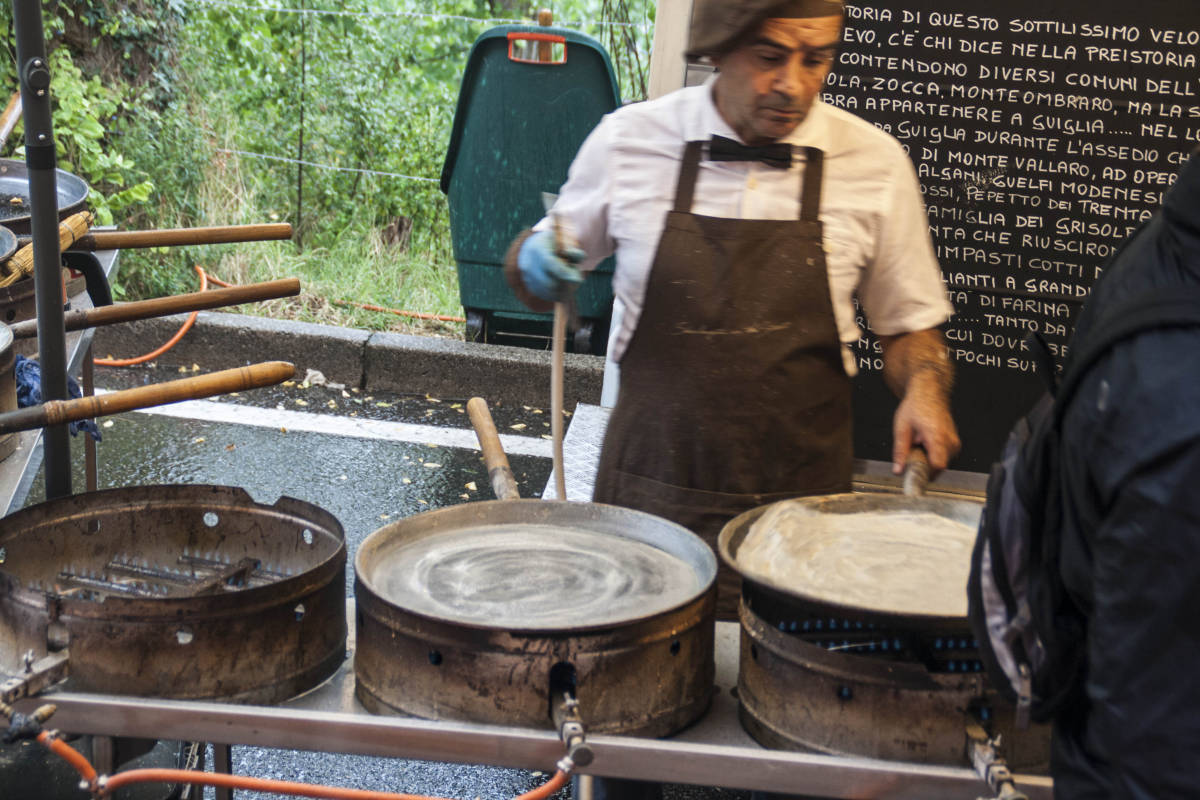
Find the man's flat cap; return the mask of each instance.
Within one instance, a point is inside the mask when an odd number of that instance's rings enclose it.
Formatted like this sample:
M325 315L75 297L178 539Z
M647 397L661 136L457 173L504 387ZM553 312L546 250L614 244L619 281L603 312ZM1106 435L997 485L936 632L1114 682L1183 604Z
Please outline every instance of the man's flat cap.
M765 20L777 17L813 17L840 16L844 9L844 0L695 0L693 9L686 57L693 59L703 56L719 56L733 49L741 38L755 30Z

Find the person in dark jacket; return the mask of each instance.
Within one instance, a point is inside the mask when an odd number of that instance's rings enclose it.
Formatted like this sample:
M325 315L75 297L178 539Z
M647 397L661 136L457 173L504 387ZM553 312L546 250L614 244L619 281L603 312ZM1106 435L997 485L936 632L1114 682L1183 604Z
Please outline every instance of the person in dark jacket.
M1200 325L1150 329L1118 343L1090 369L1066 410L1062 432L1064 507L1062 578L1085 623L1086 663L1077 682L1077 697L1056 717L1052 763L1056 798L1129 798L1156 800L1200 797L1195 761L1200 755L1200 682L1192 673L1200 659L1200 388ZM1164 199L1161 210L1129 237L1097 282L1075 329L1076 351L1111 308L1151 291L1165 289L1179 294L1200 291L1200 154L1193 153Z

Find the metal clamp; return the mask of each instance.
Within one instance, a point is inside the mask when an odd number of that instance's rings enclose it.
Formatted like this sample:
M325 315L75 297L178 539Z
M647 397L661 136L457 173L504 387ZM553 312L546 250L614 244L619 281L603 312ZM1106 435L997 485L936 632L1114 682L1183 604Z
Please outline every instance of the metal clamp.
M25 658L25 669L23 673L0 683L0 703L11 704L23 698L35 695L66 679L68 675L69 654L64 650L46 656L35 661L32 652L28 653Z
M1028 800L1027 795L1017 789L1010 771L1005 760L1000 754L1000 738L989 738L985 730L978 724L971 722L966 725L966 744L967 758L975 770L993 792L996 800ZM979 800L989 800L984 797Z

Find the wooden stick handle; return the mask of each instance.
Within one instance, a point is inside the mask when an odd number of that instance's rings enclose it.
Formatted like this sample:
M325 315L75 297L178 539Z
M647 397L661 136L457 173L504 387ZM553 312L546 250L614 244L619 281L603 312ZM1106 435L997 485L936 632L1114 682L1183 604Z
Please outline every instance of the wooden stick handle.
M905 496L923 496L926 492L926 488L929 481L931 471L926 450L921 445L915 445L910 449L903 473L903 492Z
M295 376L295 367L290 362L266 362L168 382L113 392L108 394L61 401L51 401L39 406L32 406L0 415L0 434L26 430L176 402L278 384Z
M126 303L90 309L80 309L67 312L65 316L65 330L70 331L175 314L298 295L301 287L298 278L287 278L273 281ZM14 323L9 326L14 338L30 338L37 335L36 319Z
M567 500L563 438L564 368L565 347L568 313L567 302L555 302L552 335L551 398L552 461L555 479L555 493L558 500Z
M493 420L485 400L480 397L472 397L467 404L467 411L480 444L493 490L497 498L502 500L519 499L519 492L516 481L501 443Z
M22 113L22 109L20 92L18 91L13 93L6 107L0 117L0 148L3 148L20 118Z
M290 239L293 233L292 225L288 223L266 224L130 231L93 232L83 236L73 245L73 249L86 250L106 250L144 248L163 246L176 246Z

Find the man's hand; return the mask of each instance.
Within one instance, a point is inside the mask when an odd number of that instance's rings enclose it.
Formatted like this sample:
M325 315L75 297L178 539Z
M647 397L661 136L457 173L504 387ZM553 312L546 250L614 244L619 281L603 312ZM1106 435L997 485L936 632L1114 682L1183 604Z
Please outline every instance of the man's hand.
M902 472L912 446L919 444L926 449L932 477L945 468L962 446L949 409L949 395L953 380L953 370L940 332L936 328L893 336L880 336L884 354L884 378L901 399L893 420L893 471L897 474Z
M527 238L520 248L517 259L521 280L529 291L540 299L550 302L559 302L567 299L582 281L582 273L574 266L585 258L584 252L576 246L564 247L561 253L557 250L553 231L546 230L537 232Z

